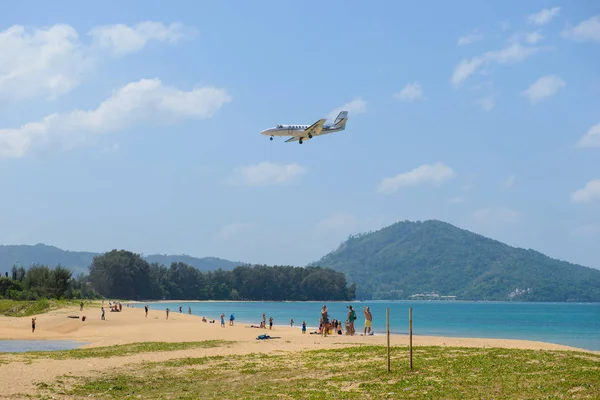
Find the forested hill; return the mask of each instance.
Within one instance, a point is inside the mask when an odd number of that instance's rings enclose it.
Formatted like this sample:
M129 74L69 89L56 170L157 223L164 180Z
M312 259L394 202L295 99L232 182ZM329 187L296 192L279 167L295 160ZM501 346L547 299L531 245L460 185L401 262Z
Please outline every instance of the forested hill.
M34 245L0 245L0 273L9 272L15 263L27 267L32 264L38 264L50 266L55 266L59 264L71 270L75 276L80 273L88 273L88 266L92 263L93 257L101 255L101 253L70 251L66 251L56 247L43 244L38 244ZM156 263L168 266L174 262L178 263L181 262L191 266L201 271L207 271L220 269L225 270L231 270L240 265L245 265L245 263L226 260L213 257L197 258L185 255L165 255L155 254L144 257L149 263Z
M410 299L413 295L433 292L441 296L456 296L456 299L469 300L560 301L600 302L600 270L581 266L550 258L536 251L516 248L440 221L431 220L422 222L399 222L375 232L352 236L336 250L312 264L344 272L349 282L357 282L356 295L358 299Z

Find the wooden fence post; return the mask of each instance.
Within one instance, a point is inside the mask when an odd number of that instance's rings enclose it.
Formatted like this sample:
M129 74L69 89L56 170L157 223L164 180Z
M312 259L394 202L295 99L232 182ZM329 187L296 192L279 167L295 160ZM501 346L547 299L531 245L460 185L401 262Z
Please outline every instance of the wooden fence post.
M410 353L409 357L410 363L410 369L414 368L413 367L413 356L412 337L412 307L410 307L409 310L409 349Z
M390 319L389 308L386 308L386 319L387 339L387 369L388 373L391 372L390 350Z

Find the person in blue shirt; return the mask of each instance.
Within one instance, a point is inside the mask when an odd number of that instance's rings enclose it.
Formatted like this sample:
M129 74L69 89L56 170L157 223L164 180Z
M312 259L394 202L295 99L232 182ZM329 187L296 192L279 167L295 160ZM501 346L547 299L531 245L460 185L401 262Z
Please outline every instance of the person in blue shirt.
M230 324L230 326L233 326L234 324L234 320L235 318L233 312L230 316L229 320Z

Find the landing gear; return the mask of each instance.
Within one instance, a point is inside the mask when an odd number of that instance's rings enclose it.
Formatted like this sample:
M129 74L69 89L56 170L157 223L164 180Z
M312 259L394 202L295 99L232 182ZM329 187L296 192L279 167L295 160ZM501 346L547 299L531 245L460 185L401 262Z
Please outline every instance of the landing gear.
M308 137L311 138L313 137L312 134L309 134Z
M271 136L270 138L271 142L273 140L273 136Z
M303 140L301 139L299 139L299 144L302 144L303 142Z

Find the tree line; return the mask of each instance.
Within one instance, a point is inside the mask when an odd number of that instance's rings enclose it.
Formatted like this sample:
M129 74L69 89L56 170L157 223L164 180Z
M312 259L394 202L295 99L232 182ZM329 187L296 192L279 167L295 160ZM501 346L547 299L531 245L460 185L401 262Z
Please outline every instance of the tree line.
M13 267L12 276L0 278L0 297L16 299L59 298L95 298L99 297L136 300L161 300L165 299L190 300L267 300L278 301L289 300L293 301L314 300L318 301L351 300L355 298L355 284L348 286L344 274L327 268L318 267L268 266L264 265L246 266L239 266L231 271L218 270L206 272L202 272L191 266L181 262L173 263L168 267L157 263L150 264L139 255L125 250L112 250L94 258L89 268L89 273L73 278L71 271L59 265L53 269L39 265L35 265L26 270L22 267Z
M34 264L28 268L13 266L10 276L8 271L5 276L0 278L0 298L5 298L17 300L35 300L43 298L63 299L80 298L95 298L99 296L89 287L87 277L83 274L74 279L72 272L68 269L59 265L52 269L47 266Z

